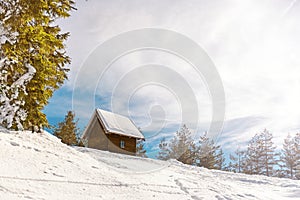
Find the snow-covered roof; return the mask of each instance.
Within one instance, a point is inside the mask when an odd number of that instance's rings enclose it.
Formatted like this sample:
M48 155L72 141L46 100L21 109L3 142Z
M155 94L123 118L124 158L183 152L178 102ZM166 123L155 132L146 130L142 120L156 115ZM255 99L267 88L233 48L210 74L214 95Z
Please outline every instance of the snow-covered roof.
M142 134L130 119L124 116L110 112L104 110L98 109L96 109L96 112L102 123L107 132L126 136L131 137L137 138L144 139L144 136Z

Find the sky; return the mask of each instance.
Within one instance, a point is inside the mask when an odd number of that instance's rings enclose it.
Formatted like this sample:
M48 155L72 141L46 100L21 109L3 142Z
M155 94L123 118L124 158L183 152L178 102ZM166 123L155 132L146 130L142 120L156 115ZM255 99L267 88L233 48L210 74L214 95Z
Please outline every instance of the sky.
M294 134L300 131L300 114L299 110L300 94L300 18L300 3L295 0L212 0L208 1L200 0L181 1L177 0L90 0L76 2L77 10L72 12L71 17L58 22L64 32L68 31L72 34L66 43L67 51L72 59L68 81L54 94L45 110L50 124L55 124L63 119L68 110L74 110L79 121L79 126L83 130L96 107L115 112L130 117L137 126L141 128L147 140L146 145L149 155L153 157L159 149L157 145L162 137L171 138L182 124L187 124L193 133L195 139L210 128L215 113L222 114L222 109L213 109L216 104L210 82L222 81L222 87L218 88L225 93L224 103L225 115L222 128L215 138L225 151L231 151L238 146L245 147L245 143L256 133L266 128L273 132L275 145L279 146L288 133ZM145 28L152 28L166 30L182 35L197 44L203 51L204 66L212 65L219 76L210 77L204 72L199 73L192 64L181 56L162 49L139 49L118 55L119 51L135 44L134 40L121 40L108 50L104 48L106 44L112 45L114 38ZM178 41L182 48L188 48L184 52L191 56L194 52ZM172 40L167 35L162 43L167 43ZM148 39L160 41L162 37ZM106 69L100 67L104 62ZM110 58L113 53L118 56Z

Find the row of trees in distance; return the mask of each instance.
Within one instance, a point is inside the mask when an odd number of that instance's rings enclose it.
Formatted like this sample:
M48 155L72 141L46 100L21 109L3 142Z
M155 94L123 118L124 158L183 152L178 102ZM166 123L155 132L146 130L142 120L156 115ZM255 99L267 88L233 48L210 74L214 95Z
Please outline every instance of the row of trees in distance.
M211 139L205 133L195 142L189 129L185 124L183 126L170 141L166 141L165 138L160 141L159 148L160 150L156 158L163 160L175 159L185 164L208 168L234 172L239 173L254 174L289 178L294 179L300 179L300 133L297 133L293 138L289 133L283 142L283 148L279 151L273 143L273 135L266 129L259 133L254 135L248 143L246 148L243 149L237 148L234 153L229 155L229 161L225 162L225 157L222 148ZM68 111L63 121L59 123L54 129L54 135L61 139L63 143L73 146L84 146L79 136L80 134L77 124L78 120L75 120L75 113L71 111ZM137 150L136 155L142 157L146 157L146 151L144 147L144 141L141 140L137 142Z
M252 139L248 142L247 147L242 150L241 149L237 149L234 154L230 154L228 162L225 162L224 154L220 145L218 145L204 133L196 143L191 136L191 132L185 124L180 131L177 131L175 136L168 142L164 139L162 139L159 145L160 150L157 156L157 158L162 160L175 159L183 163L196 166L204 167L210 169L215 169L240 173L253 174L290 178L295 179L300 179L300 132L293 137L289 134L284 141L283 145L283 149L279 150L276 147L273 142L273 135L266 129L252 137Z

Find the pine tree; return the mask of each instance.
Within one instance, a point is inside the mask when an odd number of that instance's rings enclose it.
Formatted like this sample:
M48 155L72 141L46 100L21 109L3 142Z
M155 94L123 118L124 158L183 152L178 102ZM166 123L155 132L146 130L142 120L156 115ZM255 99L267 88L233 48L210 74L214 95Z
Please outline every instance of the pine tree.
M220 146L216 146L219 147L216 149L219 149L215 152L217 152L216 155L216 160L215 169L221 170L225 170L226 166L225 168L225 160L223 151Z
M194 141L193 141L191 136L191 132L186 125L183 125L180 130L176 132L175 136L171 139L169 143L167 143L164 137L160 142L159 146L160 150L158 154L157 158L162 160L175 159L185 164L192 164L194 163L195 153L195 146Z
M261 143L259 134L256 134L250 141L248 144L247 150L246 153L246 158L245 165L243 171L248 174L262 174L261 167L261 162L260 162L262 155L262 149L260 145Z
M224 171L235 172L236 174L236 168L234 167L234 163L230 160L228 164L225 166Z
M288 178L287 173L287 171L282 164L278 163L280 164L278 164L279 168L275 170L275 177L284 178Z
M299 179L300 181L300 133L297 133L294 138L294 146L296 155L295 160L296 160L295 165L296 163L295 170L295 175L296 179Z
M160 142L159 147L160 151L158 153L157 158L161 160L166 160L170 159L170 155L169 157L170 152L168 147L168 143L167 143L165 138L162 138Z
M245 163L244 159L245 151L240 150L240 148L238 148L234 153L234 155L230 154L230 160L231 160L230 164L231 164L230 166L233 172L235 172L239 173L243 172L243 167Z
M64 121L59 123L57 128L55 129L54 134L56 137L60 138L63 143L70 145L77 145L80 143L77 138L78 133L79 129L77 127L77 121L73 121L75 120L75 115L72 111L68 111L67 115L65 117Z
M288 177L293 179L295 175L295 172L297 164L297 155L294 137L293 139L289 133L286 138L284 140L282 153L281 160L283 163L283 172L288 175Z
M274 171L273 170L277 162L275 157L279 155L275 152L275 147L272 140L273 138L272 134L267 130L265 129L264 131L259 134L257 134L253 137L248 145L247 151L246 154L247 158L245 163L245 167L244 169L245 173L254 174L263 174L268 176L272 176Z
M191 132L186 125L183 125L179 132L178 130L176 133L176 134L171 141L169 145L169 157L177 160L185 164L192 164L194 161L194 153L195 145L191 137Z
M263 173L268 176L272 176L274 171L274 167L277 163L276 157L279 155L275 151L276 148L272 140L273 139L273 135L266 129L263 129L265 130L261 133L262 147L262 159Z
M204 133L204 135L200 137L199 144L196 155L196 165L210 169L216 169L217 167L217 152L220 147L219 146L215 146L214 141L210 139L207 137L207 133Z
M8 1L0 1L0 73L0 107L1 111L0 116L0 123L8 128L19 129L29 129L32 125L41 126L49 126L45 115L42 111L55 90L59 88L67 77L67 70L65 65L70 63L70 58L66 55L64 43L70 33L61 33L61 29L53 23L58 19L68 17L74 3L72 0L39 1L17 0L12 0Z
M137 156L147 158L146 151L144 147L144 140L141 139L137 141L136 154Z

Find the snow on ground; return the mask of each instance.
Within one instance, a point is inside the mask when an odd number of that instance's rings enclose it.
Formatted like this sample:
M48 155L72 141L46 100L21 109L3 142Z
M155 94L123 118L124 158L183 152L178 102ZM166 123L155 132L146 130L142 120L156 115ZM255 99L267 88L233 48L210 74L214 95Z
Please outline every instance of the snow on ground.
M64 145L55 137L47 133L12 132L2 129L0 133L0 199L81 199L166 199L179 200L188 199L194 200L203 199L216 199L220 200L239 199L300 199L300 181L259 176L254 176L224 172L185 165L174 160L166 161L161 161L150 159L140 158L84 148L74 148Z

